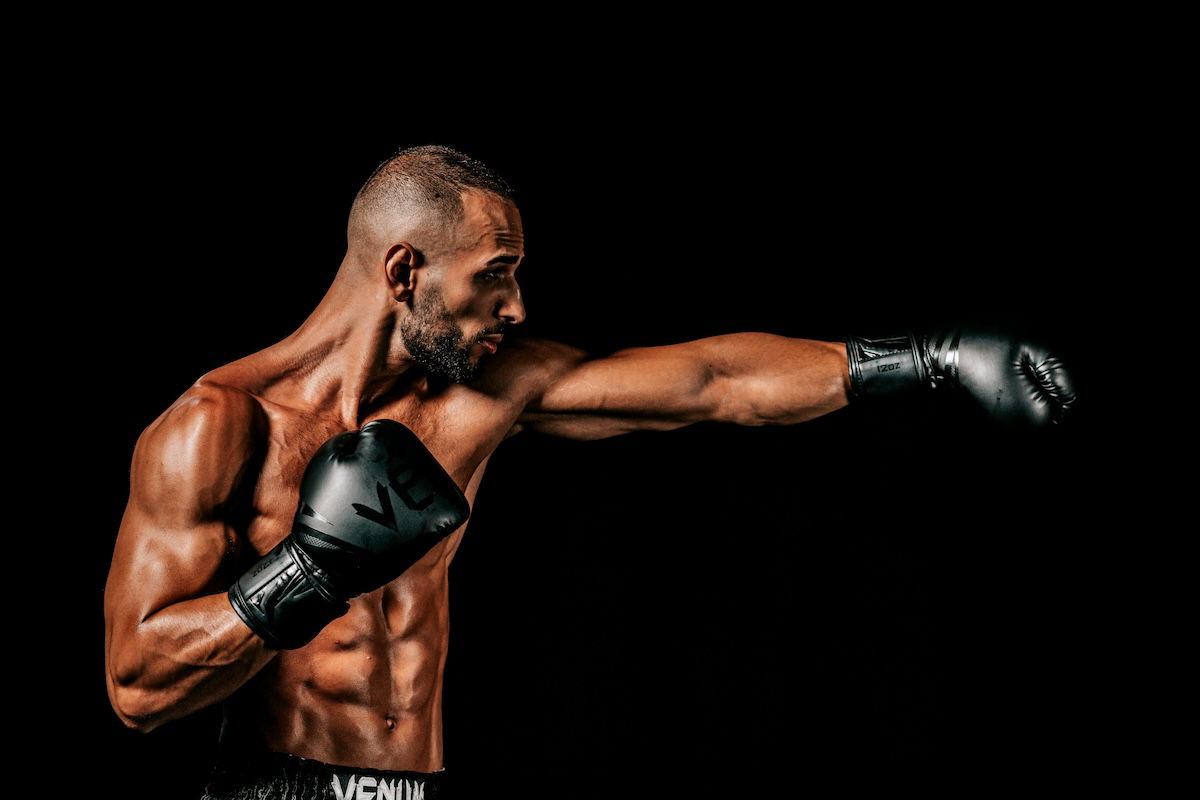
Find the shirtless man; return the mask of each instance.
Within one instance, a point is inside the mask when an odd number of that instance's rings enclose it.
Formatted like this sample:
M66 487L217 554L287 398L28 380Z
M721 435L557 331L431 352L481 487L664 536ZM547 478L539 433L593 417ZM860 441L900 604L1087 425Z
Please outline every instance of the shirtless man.
M378 167L359 192L349 214L347 251L329 291L301 327L281 342L205 374L140 434L134 451L129 495L105 591L106 677L112 707L128 727L145 732L214 703L225 702L220 761L205 797L436 797L443 775L441 700L448 636L448 569L469 523L426 539L413 564L379 560L390 572L368 590L347 597L344 614L315 613L303 642L273 633L237 595L270 565L266 556L303 525L301 479L322 445L340 434L359 444L371 420L401 422L454 484L441 496L453 507L455 492L472 505L489 458L501 441L526 429L577 439L598 439L637 430L669 430L708 419L750 426L799 424L857 400L956 386L1004 421L1055 423L1074 402L1067 373L1047 350L994 335L912 336L827 342L740 332L667 346L629 348L601 358L549 340L504 338L527 315L516 276L524 255L521 219L506 184L486 166L446 147L419 147L402 151ZM308 614L307 599L285 613Z

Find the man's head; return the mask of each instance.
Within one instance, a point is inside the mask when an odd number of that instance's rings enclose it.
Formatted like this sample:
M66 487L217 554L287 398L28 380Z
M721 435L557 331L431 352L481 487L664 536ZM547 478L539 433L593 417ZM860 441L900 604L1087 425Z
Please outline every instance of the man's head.
M396 308L396 327L406 356L430 371L461 383L477 377L484 356L493 350L484 341L523 321L525 314L514 272L524 256L522 223L507 184L486 165L448 147L424 146L402 150L380 165L362 186L352 205L347 228L348 250L346 267L366 279L368 286L385 287Z

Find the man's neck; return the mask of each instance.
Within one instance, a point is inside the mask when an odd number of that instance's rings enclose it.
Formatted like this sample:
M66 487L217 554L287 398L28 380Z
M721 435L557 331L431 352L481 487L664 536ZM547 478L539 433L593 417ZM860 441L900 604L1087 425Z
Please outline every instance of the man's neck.
M336 283L301 326L291 335L269 348L270 358L278 367L274 387L289 403L319 415L335 417L348 429L356 429L387 399L408 387L418 389L427 383L427 372L412 361L391 352L395 338L395 317L359 293L339 291Z

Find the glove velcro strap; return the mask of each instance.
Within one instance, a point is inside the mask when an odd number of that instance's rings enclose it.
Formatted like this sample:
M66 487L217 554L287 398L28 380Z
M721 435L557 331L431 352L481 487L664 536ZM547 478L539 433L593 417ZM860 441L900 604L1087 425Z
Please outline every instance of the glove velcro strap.
M878 396L887 396L916 389L929 384L930 374L921 343L915 335L909 333L898 336L872 338L851 336L846 338L852 397L859 398Z
M925 348L931 363L930 371L935 381L945 381L952 384L957 384L959 380L959 352L962 330L948 330L933 333L926 337Z
M306 645L330 622L346 613L350 605L331 594L323 573L289 535L265 555L233 584L228 593L231 605L245 623L273 649L294 649Z

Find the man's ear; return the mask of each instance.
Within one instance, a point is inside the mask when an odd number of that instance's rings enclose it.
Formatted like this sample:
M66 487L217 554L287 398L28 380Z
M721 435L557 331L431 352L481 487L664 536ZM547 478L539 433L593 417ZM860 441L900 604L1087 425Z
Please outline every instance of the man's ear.
M399 302L405 302L410 299L416 284L416 269L422 265L422 259L420 253L409 242L399 242L392 245L387 252L385 260L385 271L389 286L394 298Z

